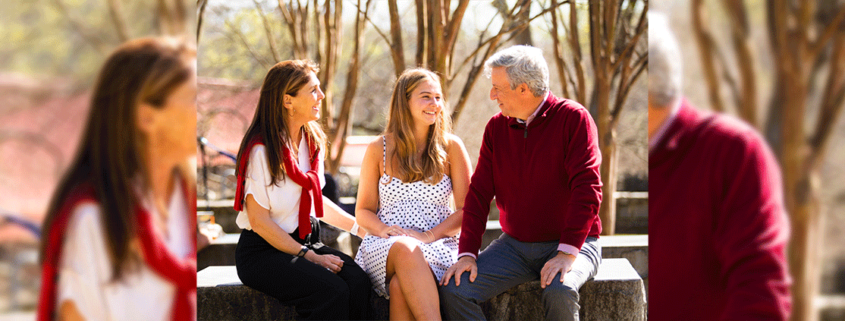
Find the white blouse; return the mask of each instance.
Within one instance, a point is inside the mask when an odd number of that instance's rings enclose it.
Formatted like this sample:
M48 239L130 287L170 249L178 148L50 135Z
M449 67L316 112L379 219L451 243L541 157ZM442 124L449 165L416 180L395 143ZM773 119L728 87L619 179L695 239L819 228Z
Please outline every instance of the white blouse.
M111 281L112 271L107 247L104 228L101 223L101 212L97 203L85 202L76 207L67 229L63 246L59 272L57 312L65 300L71 300L85 320L170 320L176 287L157 274L148 266L141 264L140 270L127 272L120 280ZM191 214L186 212L186 201L180 184L176 185L168 206L169 216L166 223L170 234L165 244L169 251L177 257L186 258L192 249L192 235L185 216ZM154 206L145 206L151 215L158 215Z
M292 233L298 228L298 217L302 187L287 177L274 185L270 184L272 179L269 170L265 145L255 145L250 153L246 176L244 197L251 195L262 208L269 210L271 219L287 233ZM299 145L298 166L302 172L311 170L309 159L310 154L307 142L304 135ZM252 230L249 220L246 205L243 210L237 215L236 223L240 228ZM323 152L321 151L319 157L317 170L321 189L325 185ZM313 203L314 196L312 191L311 216L316 216Z

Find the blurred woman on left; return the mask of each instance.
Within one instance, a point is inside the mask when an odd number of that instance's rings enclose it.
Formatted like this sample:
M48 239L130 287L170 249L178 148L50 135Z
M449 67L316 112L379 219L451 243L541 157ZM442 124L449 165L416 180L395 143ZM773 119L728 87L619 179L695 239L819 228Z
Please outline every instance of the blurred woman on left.
M194 48L171 38L143 38L124 43L111 54L100 72L93 92L87 124L74 160L53 195L44 225L41 253L43 268L37 320L195 320L196 285L195 184L188 160L196 151L196 53Z

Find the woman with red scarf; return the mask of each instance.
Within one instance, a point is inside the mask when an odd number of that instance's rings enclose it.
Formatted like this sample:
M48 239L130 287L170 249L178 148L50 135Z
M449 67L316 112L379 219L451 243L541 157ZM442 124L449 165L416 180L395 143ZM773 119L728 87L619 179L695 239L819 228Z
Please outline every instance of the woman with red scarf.
M322 196L321 190L325 183L323 159L325 155L326 137L318 123L321 100L325 97L319 86L317 66L308 61L295 60L281 62L272 67L265 78L253 120L243 139L238 156L238 184L234 208L240 212L235 222L243 229L236 251L236 265L239 277L243 284L274 297L284 304L293 305L299 315L308 319L328 320L369 319L371 284L368 276L349 256L320 243L318 218L332 225L358 233L354 218Z
M124 43L110 55L100 73L93 92L90 112L76 156L54 193L44 225L41 254L43 264L42 283L38 311L38 320L192 320L196 318L196 291L195 184L188 161L195 154L196 108L196 54L194 49L174 39L144 38Z

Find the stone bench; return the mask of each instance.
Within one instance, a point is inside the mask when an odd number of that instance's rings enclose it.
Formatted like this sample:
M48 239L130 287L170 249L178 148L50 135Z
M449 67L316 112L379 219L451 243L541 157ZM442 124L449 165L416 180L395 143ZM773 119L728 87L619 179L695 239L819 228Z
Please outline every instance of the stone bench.
M211 241L211 243L205 248L197 252L197 270L200 271L209 266L220 266L235 265L235 253L240 234L226 234L226 235Z
M230 233L211 241L210 245L197 252L197 269L201 270L209 266L218 266L235 265L235 254L240 233ZM322 237L324 244L340 251L354 258L361 241L359 237L353 236L349 233L333 227L324 223L320 223L324 225L321 229Z
M614 195L616 199L617 214L616 221L616 233L621 234L644 234L648 233L648 192L621 192L617 191ZM214 200L207 202L203 199L199 199L196 207L200 210L209 210L214 212L216 223L221 225L225 233L239 233L239 229L235 223L235 220L238 213L232 208L233 204L233 200ZM491 204L488 220L495 221L499 220L499 212L494 199ZM347 209L354 204L349 204L349 200L345 200L341 205Z
M293 307L283 305L273 298L243 285L237 276L235 266L212 266L198 272L197 292L198 320L294 320L298 318ZM645 320L645 293L642 280L627 259L604 259L602 264L595 278L584 285L580 290L581 320ZM513 288L481 304L489 320L543 320L543 311L539 281L532 281ZM389 302L373 292L371 302L375 311L375 319L388 320Z
M602 236L598 239L602 247L602 258L624 258L628 260L640 276L647 282L648 276L648 235L624 235ZM235 264L235 250L240 234L228 234L215 240L206 248L198 252L198 270L217 265L222 266ZM357 251L357 247L360 243L360 239L344 232L337 230L337 234L340 239L336 239L334 243L327 244L353 257ZM483 236L482 251L494 239L501 235L501 227L498 221L488 221L487 230ZM334 228L323 228L324 234L330 234ZM328 235L323 241L330 241Z

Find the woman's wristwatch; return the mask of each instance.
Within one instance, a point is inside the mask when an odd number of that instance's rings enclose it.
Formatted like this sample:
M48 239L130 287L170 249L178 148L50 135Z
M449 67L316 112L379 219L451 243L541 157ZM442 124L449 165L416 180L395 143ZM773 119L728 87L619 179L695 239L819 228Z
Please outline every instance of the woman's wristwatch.
M295 255L299 257L304 257L304 255L311 249L306 246L303 245L301 248L301 250Z

